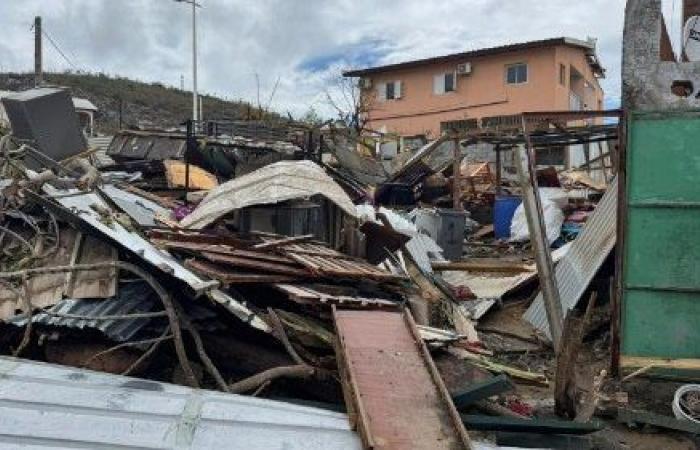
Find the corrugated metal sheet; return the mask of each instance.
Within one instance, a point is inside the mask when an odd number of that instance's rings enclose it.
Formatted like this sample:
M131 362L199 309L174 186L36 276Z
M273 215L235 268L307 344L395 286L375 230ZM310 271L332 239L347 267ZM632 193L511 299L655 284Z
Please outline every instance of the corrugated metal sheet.
M216 283L203 280L180 264L178 260L166 253L158 249L136 232L127 229L115 220L107 220L99 211L108 211L112 210L97 192L83 192L77 189L60 190L45 183L43 190L65 208L78 215L80 219L102 234L110 238L115 245L119 245L126 248L161 270L172 275L186 283L197 293L215 285Z
M113 202L136 222L141 226L147 227L151 227L159 225L154 219L156 215L160 215L166 218L170 218L171 212L167 209L152 201L138 195L117 188L109 184L100 188L101 192L110 198Z
M571 248L558 264L555 270L555 275L564 313L575 307L598 270L614 247L616 240L616 221L618 193L617 184L617 178L615 178L594 211L590 216L585 226L577 239L571 244ZM551 339L541 291L526 312L523 318Z
M212 190L192 213L182 220L181 225L185 228L200 229L210 224L228 213L248 206L279 203L288 200L308 198L315 195L324 196L352 217L356 216L355 206L340 186L318 165L310 161L282 161L264 167L253 172L225 183Z
M116 221L108 221L96 210L109 211L109 205L95 192L85 192L75 189L59 190L45 183L43 188L45 192L66 209L77 215L83 222L110 239L113 244L127 249L155 267L187 284L198 294L207 294L215 301L219 302L240 319L261 330L268 332L270 328L250 310L244 305L232 298L227 294L217 289L219 283L214 280L204 280L181 264L176 258L154 246L137 232L129 231ZM56 209L62 213L68 213L62 209ZM56 206L51 202L52 207Z
M114 161L111 157L107 156L107 150L112 142L113 136L96 136L92 137L88 137L88 147L96 149L95 153L93 155L93 159L95 164L98 168L114 164Z
M448 283L454 286L466 286L475 294L478 299L489 299L498 300L515 289L537 278L536 266L532 264L531 271L513 275L506 275L500 274L463 271L444 271L440 272L443 279ZM571 244L569 243L551 252L553 263L558 263L566 254L570 248Z
M92 449L285 449L362 449L360 440L352 430L345 414L269 400L195 389L173 385L0 356L0 437L0 447L7 449L73 449L77 448Z
M120 287L118 295L107 299L65 299L48 309L49 312L71 315L87 316L96 318L96 320L88 320L55 316L40 312L32 316L32 323L48 326L63 327L82 330L87 329L96 329L114 341L123 342L130 339L152 320L148 318L121 320L103 320L98 318L103 316L114 315L124 315L152 311L158 301L150 288L144 283L129 283ZM26 325L27 319L25 314L8 319L9 323L21 327Z

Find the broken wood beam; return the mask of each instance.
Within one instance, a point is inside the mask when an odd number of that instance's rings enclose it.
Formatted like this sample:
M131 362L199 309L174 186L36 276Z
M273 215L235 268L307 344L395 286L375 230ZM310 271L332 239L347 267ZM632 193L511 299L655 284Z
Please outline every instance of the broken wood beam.
M700 434L700 425L689 421L679 420L674 417L666 416L649 412L624 408L617 408L617 418L619 422L627 424L629 426L637 424L642 424L696 434Z
M540 433L563 434L589 434L603 429L603 424L599 421L595 420L587 423L583 423L553 419L519 419L510 417L461 414L462 421L467 428L471 430L520 432Z
M480 382L476 383L470 386L466 389L452 395L452 398L456 408L459 410L466 408L481 400L512 390L514 386L509 377L504 374L502 374Z
M522 126L528 147L519 144L516 148L516 167L522 191L523 204L528 225L530 238L534 251L538 276L543 297L546 315L554 347L558 350L561 339L563 323L563 317L562 306L555 276L554 267L549 247L544 220L544 215L538 188L535 179L535 171L533 159L531 153L532 147L528 131L528 126L525 117L522 118Z
M455 261L434 261L430 263L434 271L464 271L487 272L512 273L533 272L532 265L503 261L491 260L481 261L476 258L471 260Z
M286 246L286 245L304 242L314 239L314 235L307 235L295 236L277 240L268 241L258 244L252 246L252 248L258 250L267 249L271 249Z

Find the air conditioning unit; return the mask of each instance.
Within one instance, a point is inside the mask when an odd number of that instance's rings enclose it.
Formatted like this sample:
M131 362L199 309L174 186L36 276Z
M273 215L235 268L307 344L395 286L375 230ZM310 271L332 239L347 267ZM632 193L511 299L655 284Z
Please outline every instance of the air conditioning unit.
M372 86L372 80L369 78L360 78L358 84L358 86L362 89L370 89Z
M471 74L472 70L472 66L470 62L464 62L466 63L461 63L457 65L457 74L462 75L467 75Z

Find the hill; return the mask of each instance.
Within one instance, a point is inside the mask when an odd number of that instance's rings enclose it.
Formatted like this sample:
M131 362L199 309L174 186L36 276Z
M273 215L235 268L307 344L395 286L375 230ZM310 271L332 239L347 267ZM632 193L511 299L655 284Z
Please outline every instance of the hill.
M186 91L156 83L147 83L120 77L113 77L102 74L52 73L45 73L44 78L47 84L69 88L74 96L88 99L100 109L96 117L97 132L111 134L119 128L120 103L123 129L135 125L147 126L157 128L168 128L176 126L191 117L192 105L191 91ZM246 102L230 101L208 95L203 95L203 110L205 119L221 119L225 120L258 119L261 115L259 110ZM33 73L0 73L0 90L22 90L32 87L34 82ZM266 119L281 119L274 113L266 113Z

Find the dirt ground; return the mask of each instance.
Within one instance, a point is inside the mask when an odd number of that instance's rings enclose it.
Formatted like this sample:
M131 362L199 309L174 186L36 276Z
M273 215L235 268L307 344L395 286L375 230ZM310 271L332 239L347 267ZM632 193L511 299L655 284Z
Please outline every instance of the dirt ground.
M650 427L632 428L618 422L613 416L616 399L625 399L619 392L625 392L630 407L672 417L671 402L675 391L682 383L654 380L638 377L622 384L607 376L601 390L606 397L600 403L601 409L609 414L596 415L607 424L607 429L596 434L607 444L599 448L611 448L645 450L687 450L700 449L700 438L685 433ZM502 309L495 308L480 320L477 329L502 330L503 334L491 332L479 333L490 350L494 351L494 359L501 363L532 371L544 372L550 380L554 377L555 361L553 351L549 348L536 344L535 330L520 318L530 302L526 299L504 302ZM598 327L585 338L577 363L577 374L581 390L591 388L593 376L600 374L603 369L609 372L610 360L610 335L604 320ZM553 383L548 387L535 386L521 383L516 378L517 394L522 401L534 407L536 413L541 416L554 416ZM604 315L606 306L602 305L598 313ZM523 339L512 337L520 335Z

